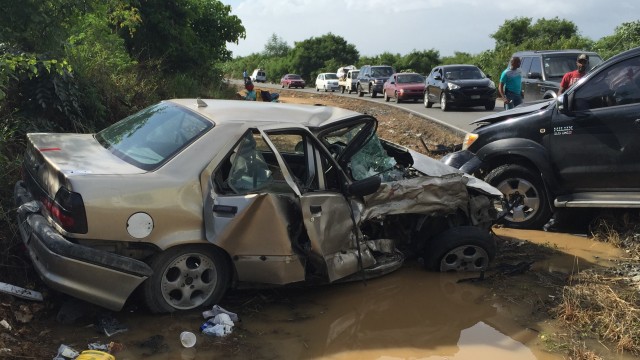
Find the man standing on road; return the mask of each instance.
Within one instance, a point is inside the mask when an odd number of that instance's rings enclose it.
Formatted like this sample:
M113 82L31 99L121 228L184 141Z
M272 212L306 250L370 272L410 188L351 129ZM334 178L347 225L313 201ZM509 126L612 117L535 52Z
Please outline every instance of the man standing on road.
M503 99L505 110L511 109L519 105L523 102L522 97L522 77L520 68L521 62L521 58L513 56L510 61L510 67L503 71L500 77L498 90L501 97Z
M559 90L558 95L562 94L566 90L586 74L589 63L589 55L582 53L577 58L577 70L572 71L566 73L563 77L561 81Z

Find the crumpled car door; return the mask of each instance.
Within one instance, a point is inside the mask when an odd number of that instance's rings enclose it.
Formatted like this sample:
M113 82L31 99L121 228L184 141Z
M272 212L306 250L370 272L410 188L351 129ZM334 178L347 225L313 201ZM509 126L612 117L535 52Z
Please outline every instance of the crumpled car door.
M273 181L266 181L257 188L225 193L217 192L213 180L209 184L209 192L205 202L205 212L204 216L207 239L225 250L231 257L240 281L276 284L283 284L306 280L305 268L308 261L320 259L320 266L329 266L325 260L326 251L338 251L333 247L324 245L323 240L325 235L333 239L348 239L351 230L349 226L340 225L350 218L335 218L348 211L346 200L338 193L316 194L307 200L308 195L302 195L300 189L283 158L265 133L256 131L245 135L261 140L264 155L269 155L267 162L272 172ZM316 226L308 235L302 233L308 230L305 225L316 221L320 224L329 223L333 226L320 229ZM312 204L323 209L332 208L333 212L330 217L323 211L314 213L311 221ZM218 175L213 174L212 180Z

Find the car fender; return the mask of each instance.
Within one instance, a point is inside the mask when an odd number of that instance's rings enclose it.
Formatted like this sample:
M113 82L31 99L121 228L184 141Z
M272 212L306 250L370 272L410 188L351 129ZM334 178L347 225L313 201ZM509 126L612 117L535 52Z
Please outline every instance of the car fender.
M495 141L485 145L475 153L477 157L484 164L498 163L496 159L506 156L518 156L530 160L540 173L546 185L547 192L555 192L558 188L558 181L551 167L549 157L545 148L540 144L532 140L521 138L509 138Z

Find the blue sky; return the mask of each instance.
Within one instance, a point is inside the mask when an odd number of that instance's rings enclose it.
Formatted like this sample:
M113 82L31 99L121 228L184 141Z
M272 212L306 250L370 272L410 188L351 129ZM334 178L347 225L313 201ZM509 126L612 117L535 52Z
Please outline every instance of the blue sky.
M474 54L493 48L495 44L490 36L508 19L523 17L551 19L555 17L572 21L582 35L594 40L613 34L615 27L624 22L640 20L640 1L636 0L552 0L505 0L501 1L487 0L221 0L223 4L231 5L233 14L240 18L246 30L246 39L227 45L235 57L263 51L265 44L274 33L293 47L295 42L324 35L330 32L343 38L349 43L355 45L361 55L372 56L386 51L403 55L415 50L437 49L442 57L452 55L455 50Z

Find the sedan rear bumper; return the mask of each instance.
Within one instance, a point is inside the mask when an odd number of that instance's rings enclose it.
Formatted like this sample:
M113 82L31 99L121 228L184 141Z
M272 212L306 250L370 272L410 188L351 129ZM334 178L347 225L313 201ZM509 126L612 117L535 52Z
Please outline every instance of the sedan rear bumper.
M146 279L152 274L151 268L145 263L135 259L73 243L62 236L46 219L40 212L40 206L20 180L14 187L14 199L18 208L17 219L21 237L38 274L47 285L56 290L115 311L120 310L131 293Z

